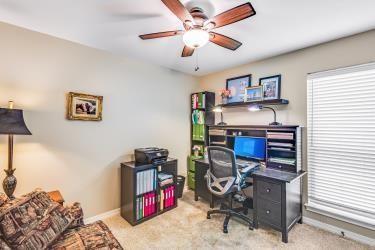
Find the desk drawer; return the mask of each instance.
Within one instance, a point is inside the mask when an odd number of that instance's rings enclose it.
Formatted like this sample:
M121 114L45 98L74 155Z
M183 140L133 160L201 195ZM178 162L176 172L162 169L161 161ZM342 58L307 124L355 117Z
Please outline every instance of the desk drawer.
M267 168L270 168L282 171L294 172L296 171L296 167L292 165L277 163L272 162L268 162L267 164Z
M277 227L281 227L281 203L279 203L263 199L264 198L258 198L257 203L257 210L258 218L262 223L262 221L268 224L270 224Z
M261 197L265 199L270 200L277 202L281 202L281 184L273 183L274 182L269 182L258 180L257 183L257 194Z

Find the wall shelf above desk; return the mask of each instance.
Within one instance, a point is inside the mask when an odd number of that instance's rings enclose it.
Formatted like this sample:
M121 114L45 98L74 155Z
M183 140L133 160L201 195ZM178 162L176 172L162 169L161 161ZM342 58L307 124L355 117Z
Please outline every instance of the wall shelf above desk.
M289 104L289 100L283 99L276 99L274 100L266 100L254 102L242 102L234 103L220 104L219 106L226 108L243 107L244 107L257 104L260 105L265 105L269 106L274 105L285 105Z

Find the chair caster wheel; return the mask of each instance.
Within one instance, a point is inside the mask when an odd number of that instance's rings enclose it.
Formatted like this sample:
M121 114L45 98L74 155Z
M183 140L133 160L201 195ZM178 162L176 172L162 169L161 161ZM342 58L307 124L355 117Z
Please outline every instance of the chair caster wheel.
M208 214L206 218L208 219L211 219L211 216L209 215Z
M226 228L224 228L223 231L223 233L227 234L228 233L228 229Z
M251 226L249 226L249 230L253 230L252 231L255 229Z

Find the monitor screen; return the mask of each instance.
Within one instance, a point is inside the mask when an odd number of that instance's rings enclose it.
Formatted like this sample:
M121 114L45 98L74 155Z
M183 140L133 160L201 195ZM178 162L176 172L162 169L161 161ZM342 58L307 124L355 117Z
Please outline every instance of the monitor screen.
M264 160L265 158L266 139L264 138L247 137L243 136L245 137L235 137L234 150L236 156L248 158L254 158Z

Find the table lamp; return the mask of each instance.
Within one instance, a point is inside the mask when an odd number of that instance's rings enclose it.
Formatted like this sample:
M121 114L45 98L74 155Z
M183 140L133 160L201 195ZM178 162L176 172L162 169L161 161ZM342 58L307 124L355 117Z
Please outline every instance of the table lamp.
M279 126L283 125L282 124L276 121L276 113L274 109L270 107L266 107L262 105L256 104L257 105L252 105L247 109L250 111L255 112L253 111L258 111L264 109L269 109L273 111L274 115L274 122L269 123L269 125Z
M7 176L5 178L3 182L3 188L6 195L11 199L15 199L13 194L16 187L17 181L13 174L16 169L13 169L13 135L31 135L31 133L28 129L24 121L23 116L23 111L18 109L13 109L13 103L11 100L9 103L9 108L0 108L0 134L4 134L8 135L8 168L4 170Z
M224 126L222 125L228 125L224 122L223 121L223 108L220 106L215 106L212 111L216 113L220 113L221 117L221 122L220 122L216 125L220 125Z

